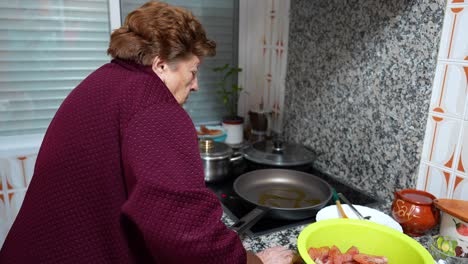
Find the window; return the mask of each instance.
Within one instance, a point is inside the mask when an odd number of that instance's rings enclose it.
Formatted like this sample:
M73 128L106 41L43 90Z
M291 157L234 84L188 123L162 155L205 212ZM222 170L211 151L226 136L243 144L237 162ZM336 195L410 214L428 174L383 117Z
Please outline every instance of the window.
M108 44L110 31L109 18L109 0L18 0L14 1L0 1L0 137L39 134L44 134L57 109L69 92L94 70L109 61L106 51ZM226 63L237 64L237 34L238 2L230 0L198 0L194 1L170 0L168 3L188 8L200 19L206 30L209 37L217 42L217 57L206 59L199 72L199 92L192 95L184 107L196 123L220 122L224 109L216 90L216 82L220 79L211 69ZM122 19L132 10L143 4L146 0L122 0L121 4L122 10Z
M91 72L109 60L106 54L109 38L108 0L50 0L46 1L28 0L0 1L0 136L36 134L44 133L61 102L75 86Z
M238 27L238 1L234 0L166 0L167 3L186 8L191 11L200 21L204 27L209 38L214 40L217 44L217 53L215 57L205 59L199 71L199 91L191 94L189 99L184 107L191 117L194 123L209 123L220 122L222 117L225 113L225 109L219 96L216 92L218 88L215 83L219 82L220 76L212 71L213 67L221 66L227 63L233 65L237 65ZM143 0L121 0L121 17L123 21L127 14L147 1Z

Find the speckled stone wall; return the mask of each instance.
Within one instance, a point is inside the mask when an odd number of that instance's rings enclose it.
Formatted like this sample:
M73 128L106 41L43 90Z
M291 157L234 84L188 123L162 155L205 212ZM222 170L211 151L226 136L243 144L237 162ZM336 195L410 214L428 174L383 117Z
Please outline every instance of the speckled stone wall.
M314 166L327 174L333 175L359 188L373 192L383 199L393 199L393 190L416 187L417 172L421 154L443 17L444 1L424 0L413 1L405 0L291 0L290 28L285 103L285 138L291 141L303 143L318 153Z

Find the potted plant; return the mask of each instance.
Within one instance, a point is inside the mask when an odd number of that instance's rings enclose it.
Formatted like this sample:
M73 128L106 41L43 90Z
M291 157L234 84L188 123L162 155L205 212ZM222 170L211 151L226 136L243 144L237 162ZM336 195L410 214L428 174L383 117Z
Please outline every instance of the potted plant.
M238 85L235 79L238 73L242 71L242 69L237 67L232 66L228 64L219 67L215 67L213 71L221 74L221 80L216 84L219 86L218 93L223 103L226 108L226 114L222 120L223 126L226 131L227 136L225 142L229 144L234 145L241 144L243 141L243 127L244 119L237 114L237 108L239 96L241 91L242 91L242 87Z

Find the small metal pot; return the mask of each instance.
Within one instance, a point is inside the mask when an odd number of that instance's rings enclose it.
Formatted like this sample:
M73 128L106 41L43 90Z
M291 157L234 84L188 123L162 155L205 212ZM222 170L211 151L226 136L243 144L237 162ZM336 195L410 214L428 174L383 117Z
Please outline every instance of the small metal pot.
M231 174L230 170L232 163L236 162L242 159L243 155L240 153L235 153L230 146L224 143L220 142L216 142L212 140L200 140L199 143L200 153L203 164L204 170L204 174L205 182L213 182L222 181L228 179Z

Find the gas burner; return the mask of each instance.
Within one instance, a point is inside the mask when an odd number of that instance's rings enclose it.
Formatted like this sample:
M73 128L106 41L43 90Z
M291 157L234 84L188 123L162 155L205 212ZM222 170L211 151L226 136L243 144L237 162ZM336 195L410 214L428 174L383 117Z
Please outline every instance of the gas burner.
M207 187L211 189L217 196L220 200L224 211L232 220L237 221L255 208L255 206L247 203L238 196L233 189L233 183L236 178L248 170L244 168L243 170L236 170L231 180L217 183L207 183ZM245 233L251 237L255 237L282 230L301 225L312 223L316 221L316 213L313 213L310 218L299 220L283 220L267 218L262 218L247 231ZM347 185L332 177L328 176L310 168L307 172L323 179L339 192L343 193L347 198L355 204L368 206L381 203L382 202L366 194ZM332 204L331 200L328 204Z

